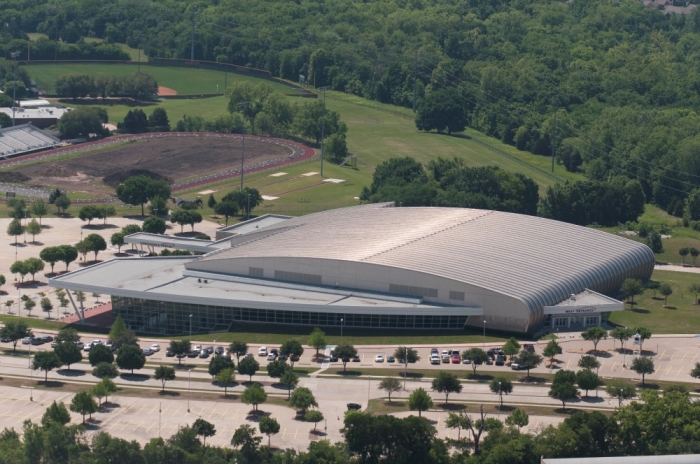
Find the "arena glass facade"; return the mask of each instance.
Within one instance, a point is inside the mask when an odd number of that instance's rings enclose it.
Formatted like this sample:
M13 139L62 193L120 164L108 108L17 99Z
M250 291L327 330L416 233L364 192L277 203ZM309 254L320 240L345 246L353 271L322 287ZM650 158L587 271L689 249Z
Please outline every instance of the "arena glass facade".
M306 325L324 327L380 328L395 329L463 329L469 316L360 314L352 314L241 308L171 302L126 297L112 296L112 307L115 316L121 316L128 328L137 332L167 335L180 335L189 333L191 324L192 333L220 331L228 330L235 323L254 323Z

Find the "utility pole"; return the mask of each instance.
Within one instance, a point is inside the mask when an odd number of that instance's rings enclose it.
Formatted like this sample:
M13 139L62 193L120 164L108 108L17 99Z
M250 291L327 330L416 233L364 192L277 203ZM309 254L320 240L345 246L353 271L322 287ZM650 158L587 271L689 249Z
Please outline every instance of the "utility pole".
M553 133L551 142L552 158L551 171L553 174L554 170L554 163L556 151L556 141L557 115L555 111L554 118Z
M194 55L195 33L195 28L197 11L194 7L191 17L192 24L191 43L191 61L194 61Z
M324 157L325 135L325 122L326 104L325 100L326 92L330 87L329 86L325 86L318 89L323 92L323 102L322 125L322 135L321 152L320 173L320 177L323 178L323 165Z
M417 90L417 65L418 51L416 51L414 69L414 79L413 100L413 111L415 114L416 110Z
M244 169L245 147L245 115L243 115L244 119L243 119L242 144L241 170L240 171L240 191L244 190L243 189L244 177ZM243 108L244 109L248 107L251 103L246 101L247 102L242 102L238 104L239 108Z
M17 60L16 60L20 53L20 51L11 52L11 56L14 60L14 68L13 87L13 91L12 124L14 128L15 123L16 97L16 86L17 82L16 78L17 64ZM26 243L26 238L25 241Z

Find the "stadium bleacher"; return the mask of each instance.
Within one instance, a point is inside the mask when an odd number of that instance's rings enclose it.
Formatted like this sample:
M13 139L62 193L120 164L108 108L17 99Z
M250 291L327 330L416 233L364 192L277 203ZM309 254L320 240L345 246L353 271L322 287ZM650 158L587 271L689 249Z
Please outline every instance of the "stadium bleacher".
M31 124L25 124L16 126L4 128L0 129L0 158L6 158L20 154L53 147L58 145L62 142L57 138L52 136Z

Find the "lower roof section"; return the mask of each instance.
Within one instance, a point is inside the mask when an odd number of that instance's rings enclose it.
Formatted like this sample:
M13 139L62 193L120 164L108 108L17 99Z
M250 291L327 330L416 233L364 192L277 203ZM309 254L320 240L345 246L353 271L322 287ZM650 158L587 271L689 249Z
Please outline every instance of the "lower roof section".
M156 258L120 258L101 263L50 279L49 283L52 287L133 298L216 306L315 312L350 312L358 314L378 314L483 315L483 308L478 307L426 304L419 298L300 284L218 274L186 271L185 266L194 257L160 257Z

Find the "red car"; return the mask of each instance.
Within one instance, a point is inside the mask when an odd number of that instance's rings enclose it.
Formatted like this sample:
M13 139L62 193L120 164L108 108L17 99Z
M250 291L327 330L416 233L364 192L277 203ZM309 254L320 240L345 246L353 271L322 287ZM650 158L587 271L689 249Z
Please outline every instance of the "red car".
M451 358L452 362L452 363L456 364L460 364L460 356L456 354L453 354Z

